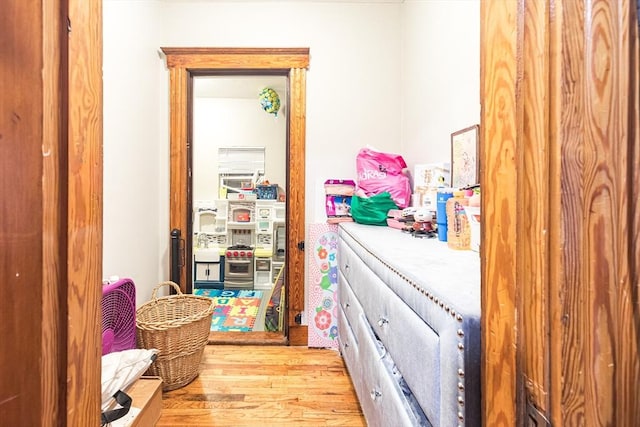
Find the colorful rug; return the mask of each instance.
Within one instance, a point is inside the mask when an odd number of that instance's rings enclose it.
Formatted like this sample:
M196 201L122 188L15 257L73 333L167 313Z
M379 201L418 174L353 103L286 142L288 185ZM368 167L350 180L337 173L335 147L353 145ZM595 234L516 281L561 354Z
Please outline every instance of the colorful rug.
M211 331L229 331L248 332L253 330L261 302L263 291L249 290L231 290L209 289L195 289L193 294L213 298L216 302L215 308L212 317Z

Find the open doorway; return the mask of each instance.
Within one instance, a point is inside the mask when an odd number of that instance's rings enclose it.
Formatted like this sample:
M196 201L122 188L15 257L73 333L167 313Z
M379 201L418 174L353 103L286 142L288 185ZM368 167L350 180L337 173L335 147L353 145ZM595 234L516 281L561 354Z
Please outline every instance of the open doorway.
M216 301L211 328L212 332L284 332L282 287L276 291L277 278L284 282L283 268L286 254L287 113L288 79L286 75L230 75L226 72L193 76L192 119L192 143L189 147L191 200L192 214L191 221L192 231L185 239L193 254L187 258L187 283L195 294L212 298Z
M170 139L171 161L170 184L171 203L170 208L170 230L178 249L171 252L172 276L178 279L182 292L193 292L191 260L193 256L193 244L190 239L193 234L193 196L191 187L193 130L193 101L194 78L208 75L227 76L258 75L285 76L287 80L286 155L286 181L283 187L286 198L284 238L285 254L282 266L284 279L283 332L212 332L209 342L258 343L276 343L296 345L307 345L307 326L299 324L304 310L304 238L305 234L304 195L305 181L306 71L309 61L309 48L268 49L258 48L162 48L170 74Z

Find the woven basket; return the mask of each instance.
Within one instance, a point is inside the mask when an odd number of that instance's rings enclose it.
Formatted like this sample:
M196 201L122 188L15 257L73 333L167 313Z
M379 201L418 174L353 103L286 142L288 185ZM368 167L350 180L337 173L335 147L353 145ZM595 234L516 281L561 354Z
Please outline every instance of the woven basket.
M136 330L137 344L139 348L159 350L158 357L148 370L147 375L159 376L163 379L163 391L173 390L187 385L197 377L204 349L208 341L214 307L214 300L210 298L182 294L178 285L169 281L160 284L155 287L150 301L140 306L136 311ZM156 297L158 289L164 286L171 286L177 291L177 295L162 297Z

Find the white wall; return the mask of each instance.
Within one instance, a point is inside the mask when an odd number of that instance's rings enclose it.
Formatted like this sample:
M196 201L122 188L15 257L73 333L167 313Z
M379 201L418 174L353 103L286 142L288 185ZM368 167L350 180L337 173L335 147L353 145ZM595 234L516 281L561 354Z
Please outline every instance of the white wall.
M132 278L136 284L138 304L149 299L153 287L168 277L168 211L167 134L168 130L167 95L162 90L166 78L158 52L158 33L161 29L160 14L155 1L108 1L103 4L104 36L103 68L104 96L104 184L103 271L106 278L112 275Z
M265 147L265 179L271 183L286 187L286 111L275 116L262 110L256 95L255 99L225 98L196 98L194 102L193 141L194 156L193 161L193 201L202 200L212 201L218 198L218 147Z
M416 164L426 163L449 162L451 155L451 133L464 128L480 123L480 0L405 0L402 9L402 112L401 116L402 130L402 153L412 173Z

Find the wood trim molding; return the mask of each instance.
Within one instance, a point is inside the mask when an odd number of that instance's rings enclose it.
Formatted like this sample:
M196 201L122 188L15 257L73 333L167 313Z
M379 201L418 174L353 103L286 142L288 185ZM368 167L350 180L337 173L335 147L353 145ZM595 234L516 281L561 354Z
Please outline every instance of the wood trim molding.
M170 197L169 201L170 217L170 230L180 229L183 238L188 229L187 222L188 215L186 211L188 191L188 173L187 146L189 138L188 119L188 109L189 77L187 69L177 67L169 69L171 90L170 101L170 162L171 166L170 179ZM185 268L182 268L180 281L182 292L187 292L185 285L187 278ZM185 259L177 260L181 265L185 263Z
M65 425L74 426L94 425L99 421L101 385L101 337L100 307L102 295L102 225L103 200L102 173L103 167L102 144L103 139L102 44L102 1L68 0L68 16L70 31L66 30L66 22L61 26L68 49L68 74L63 77L68 86L68 103L66 107L66 162L65 194L67 198L66 213L66 234L62 241L66 244L65 263L67 273L65 291L67 305L65 315L68 320L66 355L66 410Z
M517 276L518 346L527 348L518 363L522 374L517 377L517 392L521 399L517 401L519 411L524 413L528 402L545 414L549 409L549 376L547 371L550 361L550 349L548 338L550 331L549 295L550 277L549 268L550 248L550 218L555 216L550 199L555 196L550 192L553 166L550 158L558 158L550 141L550 106L544 101L549 99L550 50L549 45L550 17L550 4L544 1L527 1L522 11L523 15L519 32L526 34L519 37L523 53L519 76L526 70L527 78L521 78L517 96L519 153L516 157L518 174L517 185L517 203L519 207L517 217Z
M515 425L516 415L516 352L517 348L516 323L516 288L517 234L516 221L518 208L516 199L517 189L518 117L516 97L516 82L518 78L517 57L519 1L482 1L481 6L481 93L482 107L480 144L481 188L491 188L482 194L481 250L482 364L482 395L492 397L482 399L483 413L482 426Z
M42 273L42 337L41 352L52 357L41 357L42 369L42 382L41 397L42 409L41 418L43 425L57 425L66 408L60 406L63 402L58 395L66 389L61 379L66 372L66 348L65 344L67 323L63 321L66 308L66 293L61 284L66 276L66 251L63 250L66 243L63 227L63 220L67 215L66 209L59 209L66 205L62 183L66 173L61 167L66 151L61 131L63 121L62 98L65 88L60 87L60 76L67 71L61 69L60 64L64 64L60 33L64 30L60 18L60 1L56 0L42 4L43 16L43 57L50 59L44 61L42 70L44 86L43 99L43 129L42 148L43 152L42 189L43 220L42 235L48 237L42 241L43 246Z
M278 69L285 70L297 68L309 68L309 48L218 48L196 47L187 48L177 47L162 47L161 51L166 55L166 63L169 68L185 68L191 70L216 69L226 69L233 70L240 69L263 70L274 70Z
M304 191L305 193L305 140L306 118L306 70L302 68L295 68L290 71L290 114L288 182L289 182L287 222L288 243L287 248L288 253L287 278L289 291L287 301L288 311L289 338L291 345L307 345L307 335L297 334L294 330L303 326L296 322L296 317L303 313L305 306L304 269L305 263L304 252L298 248L298 242L304 242L306 229Z

